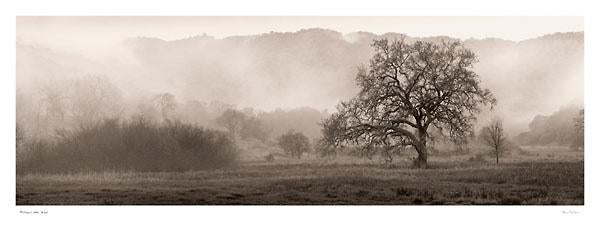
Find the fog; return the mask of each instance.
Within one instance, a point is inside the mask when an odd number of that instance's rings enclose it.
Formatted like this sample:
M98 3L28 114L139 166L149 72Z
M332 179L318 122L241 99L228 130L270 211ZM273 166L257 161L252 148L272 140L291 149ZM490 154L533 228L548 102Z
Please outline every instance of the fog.
M207 103L218 101L239 109L250 107L260 111L272 111L278 108L286 110L307 107L320 111L334 111L337 102L351 98L357 91L354 81L358 66L367 64L372 54L370 44L374 38L386 37L393 38L405 33L414 40L459 39L477 54L479 62L475 67L484 87L490 88L499 101L494 111L483 111L478 123L487 122L492 115L499 115L506 118L507 131L513 135L523 132L536 115L548 115L567 105L583 106L583 19L578 17L532 18L482 18L475 22L472 18L327 18L293 17L289 18L187 17L17 17L17 103L18 117L50 91L60 94L69 91L75 81L91 77L109 83L121 105L109 112L127 116L138 113L141 102L160 93L171 93L181 105L193 100ZM391 19L399 24L382 27L383 21ZM86 94L76 94L71 100L81 100ZM503 23L496 28L486 24ZM25 115L20 122L26 123Z
M584 205L584 37L582 17L17 17L16 58L16 122L15 127L16 205L308 205Z

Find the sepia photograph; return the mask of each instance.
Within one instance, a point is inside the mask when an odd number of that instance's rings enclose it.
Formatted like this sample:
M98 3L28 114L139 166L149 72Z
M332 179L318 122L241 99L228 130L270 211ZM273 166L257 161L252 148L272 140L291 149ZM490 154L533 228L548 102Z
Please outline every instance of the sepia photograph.
M7 5L8 14L2 14L3 76L2 165L2 212L7 222L1 236L189 236L393 236L397 235L440 236L596 236L591 220L598 218L596 179L596 96L597 20L586 3L552 0L544 5L516 0L486 3L467 0L411 2L381 0L281 2L270 0L209 2L113 0L94 2L25 0Z
M16 205L112 205L116 204L263 205L584 205L584 130L583 63L584 36L582 17L55 17L22 17L17 17L16 72ZM499 35L465 30L491 21L547 23L544 29L525 33L523 27ZM386 33L352 30L353 21L381 29L379 22L391 22ZM396 25L418 28L425 25L433 31L440 29L437 36L412 35ZM460 37L444 35L444 28L454 23L468 24ZM268 26L276 21L294 26L299 30L281 31ZM322 23L321 27L302 28L308 22ZM250 27L241 28L237 23L244 22Z

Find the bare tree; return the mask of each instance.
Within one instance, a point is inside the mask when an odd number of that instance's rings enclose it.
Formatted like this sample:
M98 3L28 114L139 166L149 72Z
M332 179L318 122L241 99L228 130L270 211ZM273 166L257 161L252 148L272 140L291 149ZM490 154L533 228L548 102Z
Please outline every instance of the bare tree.
M51 131L64 127L68 111L68 98L64 94L65 87L57 83L53 83L52 81L44 81L37 85L38 94L39 96L36 101L37 106L35 110L36 111L35 128L33 133L36 138L46 137L51 136Z
M217 124L227 129L232 137L237 139L239 135L246 120L246 115L243 113L237 110L233 109L226 109L216 120Z
M63 94L62 88L50 82L47 82L40 85L40 91L41 97L39 103L41 108L48 119L58 120L62 123L65 119L65 116L67 112L66 103L66 98Z
M487 146L491 147L492 151L496 158L496 164L500 163L499 162L499 158L507 149L507 143L503 128L503 124L502 119L497 117L493 118L489 125L483 129L481 135L484 142Z
M165 121L169 121L169 115L177 106L174 95L173 95L169 93L161 93L156 95L155 95L153 99L152 100L155 105L160 111L162 116L162 120Z
M412 146L417 152L418 156L415 161L415 166L425 168L427 164L427 150L428 128L432 126L444 130L446 135L453 141L463 140L471 129L480 105L494 104L495 100L490 91L480 87L477 74L472 71L472 66L477 61L474 53L457 41L436 43L418 41L412 44L406 43L405 36L397 40L390 41L386 39L375 40L373 44L375 54L370 61L370 69L360 68L355 81L361 90L357 96L349 101L340 103L337 114L331 115L344 121L341 124L344 132L339 134L334 138L338 142L352 143L366 149Z
M122 94L119 88L112 84L108 78L102 75L88 75L70 81L72 89L71 93L71 110L75 121L81 125L85 124L89 125L100 120L110 118L110 119L119 117L122 113L124 108L123 107Z

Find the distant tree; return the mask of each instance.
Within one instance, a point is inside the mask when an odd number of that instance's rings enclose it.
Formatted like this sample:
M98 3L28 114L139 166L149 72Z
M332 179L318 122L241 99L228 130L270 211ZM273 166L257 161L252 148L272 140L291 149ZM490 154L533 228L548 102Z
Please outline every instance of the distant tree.
M169 117L171 112L174 111L177 106L177 103L175 99L174 95L173 95L169 93L161 93L156 95L155 95L152 100L153 104L157 107L160 112L163 121L170 121Z
M367 150L382 150L386 152L391 148L402 148L410 145L419 153L414 163L418 167L427 167L427 152L428 128L432 126L443 130L452 141L462 141L471 129L480 105L494 104L495 100L490 91L481 88L477 74L471 69L477 61L474 53L465 47L459 41L436 43L418 41L409 45L403 37L398 40L390 41L386 39L374 40L373 46L375 54L370 61L370 69L360 68L355 81L360 89L359 95L349 101L341 103L338 107L338 112L332 115L340 120L340 127L343 132L335 133L335 143L349 143Z
M492 149L492 151L496 158L496 164L499 164L499 159L508 148L508 143L505 136L503 128L503 124L502 119L497 117L493 118L489 125L485 127L480 135L484 143Z
M65 91L67 91L67 86L62 83L57 83L51 79L46 81L42 81L35 86L36 92L31 95L32 114L33 116L32 126L26 123L21 124L21 126L31 126L31 136L37 139L44 138L48 138L52 137L55 130L65 128L68 121L68 105L69 99Z
M584 109L581 109L578 114L578 116L574 119L575 121L575 127L578 131L583 132L584 130Z
M88 125L105 119L116 118L120 116L123 110L121 91L114 85L110 81L107 77L100 75L88 75L83 77L72 80L71 109L75 121L80 125Z
M578 114L574 119L575 132L573 141L572 142L571 147L577 149L583 149L584 147L584 109L581 109Z
M269 130L265 126L263 122L260 118L255 115L253 111L249 109L245 109L243 112L238 110L232 109L226 109L220 116L216 118L216 123L221 126L227 129L230 135L236 138L240 138L245 140L253 138L265 142L268 138L269 134Z
M242 139L245 139L254 138L261 141L265 141L268 137L268 132L263 123L260 119L256 117L251 115L247 115L243 122L242 121L240 133Z
M38 118L41 114L48 119L64 122L67 110L66 99L67 99L62 90L63 89L50 82L46 82L39 85L39 92L41 96L39 103Z
M289 155L294 158L300 158L304 152L310 152L310 144L309 140L306 136L299 132L294 132L293 130L289 130L286 134L281 135L278 139L278 143L281 148Z
M211 113L221 114L226 111L235 109L235 107L234 105L225 103L221 101L216 100L212 100L208 105L208 107Z
M237 138L240 134L242 127L246 120L246 115L243 113L234 109L226 109L216 120L217 124L227 129L232 137Z
M25 137L25 133L23 129L18 122L17 124L16 122L16 152L17 156L18 156L21 150L22 144L24 143Z

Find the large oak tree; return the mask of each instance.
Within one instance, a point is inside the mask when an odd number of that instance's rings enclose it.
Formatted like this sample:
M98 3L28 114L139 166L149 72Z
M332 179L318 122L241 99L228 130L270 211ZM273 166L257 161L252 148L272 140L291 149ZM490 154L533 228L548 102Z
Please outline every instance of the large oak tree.
M495 99L489 90L481 88L478 76L472 69L477 60L475 54L458 41L445 41L438 43L417 41L409 44L405 38L392 40L384 39L375 40L372 45L375 52L368 68L361 67L356 78L360 91L357 96L338 105L338 111L323 122L324 140L333 147L342 144L351 144L366 149L373 149L381 151L388 155L396 149L412 146L418 154L414 164L418 167L427 167L427 144L429 127L437 128L454 141L462 141L472 129L476 114L480 112L481 105L495 105Z

